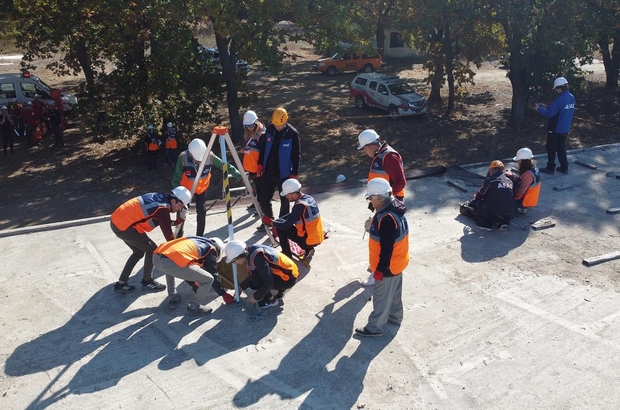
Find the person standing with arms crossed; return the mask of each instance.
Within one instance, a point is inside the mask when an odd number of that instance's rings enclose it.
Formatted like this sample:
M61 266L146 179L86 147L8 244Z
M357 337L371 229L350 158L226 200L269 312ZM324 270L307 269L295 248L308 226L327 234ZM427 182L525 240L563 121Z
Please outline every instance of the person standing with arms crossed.
M300 140L298 131L288 123L288 113L283 107L277 107L272 114L272 124L268 125L265 136L261 139L257 174L262 180L259 202L264 215L272 220L274 216L271 200L275 191L282 192L282 183L289 178L297 179L300 162ZM279 218L289 213L289 201L283 196L280 200ZM257 229L263 229L262 223Z
M558 77L554 82L554 89L558 95L550 107L543 104L537 103L535 107L538 113L548 118L546 147L547 155L547 167L538 170L543 173L553 175L556 170L564 174L568 174L568 163L566 149L566 140L571 127L575 106L575 97L569 92L568 81L563 77ZM561 165L555 169L555 161L556 153L560 164Z
M361 132L358 136L359 145L357 150L362 150L367 156L371 158L370 167L368 175L368 181L377 178L385 179L391 187L394 196L401 201L404 201L406 183L402 159L399 153L382 140L375 130L368 129ZM373 272L371 272L369 277L362 281L363 286L374 286ZM371 201L368 207L372 212L374 209ZM368 229L371 217L366 222L365 228Z
M409 262L409 231L407 221L405 217L406 207L403 202L392 196L392 189L387 180L380 178L368 180L366 198L373 206L376 211L369 229L369 262L375 281L373 288L373 309L364 328L355 328L355 334L362 337L371 336L381 336L385 325L389 322L399 326L403 319L402 290L402 274Z

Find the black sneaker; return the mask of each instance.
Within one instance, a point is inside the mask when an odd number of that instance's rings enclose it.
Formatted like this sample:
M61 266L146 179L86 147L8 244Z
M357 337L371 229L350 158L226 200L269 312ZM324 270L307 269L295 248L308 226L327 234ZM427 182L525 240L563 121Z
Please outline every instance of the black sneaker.
M554 175L554 171L555 170L546 168L542 168L538 170L541 171L539 172L550 175Z
M257 226L256 230L263 230L265 229L265 225L262 223L258 226Z
M359 336L368 337L373 337L382 336L383 332L373 332L369 331L366 327L362 328L356 328L355 330L355 334Z
M276 307L279 303L278 299L274 297L272 300L262 300L258 302L258 307L262 309L273 307Z
M212 313L212 308L208 308L199 306L193 308L189 305L188 304L186 311L187 315L198 316L207 315Z
M135 290L135 286L131 285L130 285L127 283L122 284L117 282L117 283L114 284L114 291L117 292L126 293L131 292Z
M308 260L312 259L315 253L315 248L311 248L305 252L304 259Z
M562 167L558 167L555 169L561 173L566 174L564 175L568 174L568 169L563 169Z
M151 281L143 281L141 282L142 286L142 289L145 290L154 292L158 292L162 291L166 289L166 285L165 285L159 283L153 279L149 280Z
M275 296L276 299L281 300L283 298L284 294L285 293L281 290L279 290L277 294Z
M509 225L504 223L503 223L499 225L498 230L500 231L504 231L508 230Z
M173 310L177 308L179 305L181 301L181 295L177 294L174 294L170 296L170 300L168 301L168 305L169 309Z
M476 226L481 229L487 231L492 231L492 226L490 223L480 222L476 222Z

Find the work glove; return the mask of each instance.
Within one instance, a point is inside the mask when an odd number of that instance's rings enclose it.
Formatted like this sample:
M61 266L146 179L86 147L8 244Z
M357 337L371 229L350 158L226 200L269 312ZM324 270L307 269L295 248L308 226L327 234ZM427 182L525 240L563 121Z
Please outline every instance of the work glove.
M271 227L273 223L273 218L270 217L266 215L263 215L261 219L263 223L264 224Z
M178 216L180 219L185 220L187 216L188 211L187 208L183 208L182 210L178 212Z
M226 304L228 305L234 303L235 300L233 296L227 293L223 293L225 294L221 295L225 303Z
M381 271L377 270L375 270L373 276L373 277L375 280L376 281L381 281L383 278L383 273Z
M264 169L263 170L263 165L259 164L257 167L257 171L256 173L258 177L259 175L259 177L263 175Z
M368 232L370 228L371 224L373 218L371 217L370 217L365 221L364 226L364 230Z

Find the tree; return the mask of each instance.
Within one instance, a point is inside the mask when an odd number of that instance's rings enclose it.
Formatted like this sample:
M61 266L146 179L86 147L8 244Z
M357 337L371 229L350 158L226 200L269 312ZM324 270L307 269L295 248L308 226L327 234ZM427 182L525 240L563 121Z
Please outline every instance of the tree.
M616 0L590 0L586 3L589 13L586 22L583 23L585 29L593 29L593 40L599 46L605 68L606 78L606 87L611 88L617 88L620 70L620 8Z

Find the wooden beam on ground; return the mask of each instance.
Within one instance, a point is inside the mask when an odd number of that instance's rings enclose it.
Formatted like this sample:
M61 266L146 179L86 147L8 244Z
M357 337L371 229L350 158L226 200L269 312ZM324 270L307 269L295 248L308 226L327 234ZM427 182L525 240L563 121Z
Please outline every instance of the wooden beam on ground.
M594 165L580 161L581 160L575 160L574 163L579 165L583 166L592 170L597 170L598 167Z
M461 181L451 180L447 180L448 185L450 185L458 189L463 192L467 192L467 189L459 182Z
M549 219L542 219L531 224L532 229L535 230L542 230L551 228L555 226L555 222Z
M606 262L617 259L620 259L620 251L615 251L617 252L614 252L590 258L587 258L583 259L582 263L586 266L594 266L594 265Z
M610 208L606 210L606 213L613 214L620 213L620 207L613 207L615 208Z

